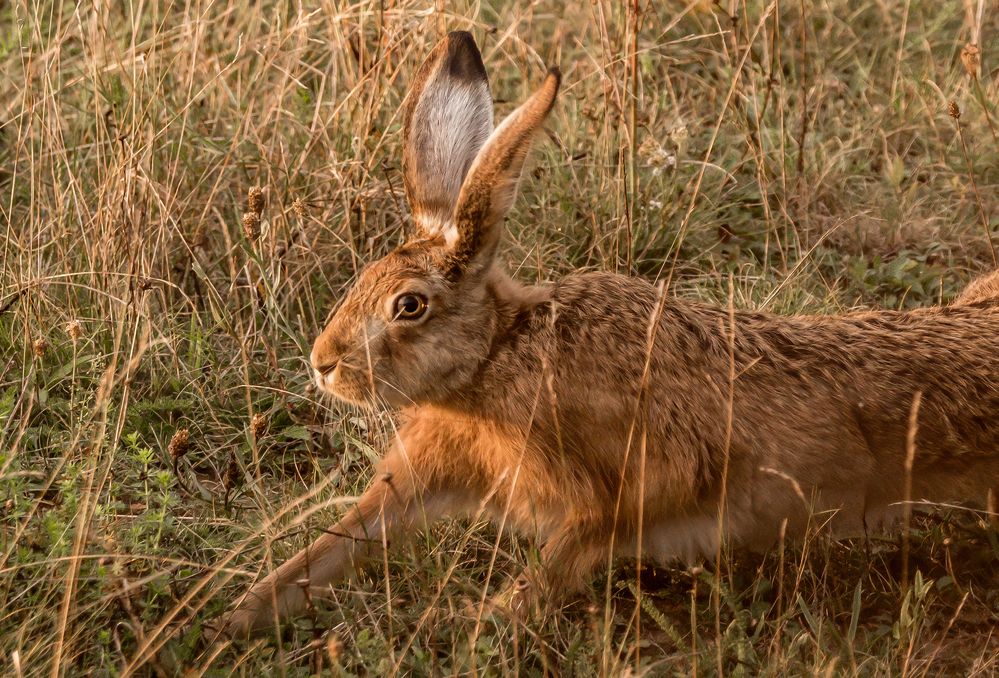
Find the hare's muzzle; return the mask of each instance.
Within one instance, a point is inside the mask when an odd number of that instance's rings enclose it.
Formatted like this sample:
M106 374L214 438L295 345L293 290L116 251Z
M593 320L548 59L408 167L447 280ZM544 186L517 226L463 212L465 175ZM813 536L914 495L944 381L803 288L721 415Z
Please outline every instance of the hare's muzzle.
M334 373L340 361L336 358L317 354L317 351L313 350L310 356L310 363L313 368L316 383L321 390L330 391L334 377Z
M318 374L325 375L333 371L336 367L339 361L335 360L320 363L313 359L312 362L313 367Z

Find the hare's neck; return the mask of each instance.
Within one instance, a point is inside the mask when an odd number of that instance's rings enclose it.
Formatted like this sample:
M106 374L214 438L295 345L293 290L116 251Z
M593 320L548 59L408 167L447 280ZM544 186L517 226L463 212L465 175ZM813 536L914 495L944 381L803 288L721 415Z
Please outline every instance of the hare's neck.
M552 287L543 285L525 285L514 280L495 265L486 274L483 287L484 295L476 317L488 329L489 341L479 356L468 356L477 360L477 366L465 385L434 405L450 409L465 419L471 413L480 413L505 402L505 388L496 389L494 380L499 373L501 382L507 383L525 370L520 361L531 359L520 351L511 350L510 343L517 344L515 337L528 330L532 316L539 306L547 305L552 299Z
M509 341L517 333L524 322L539 306L546 305L552 300L552 287L547 285L525 285L513 279L499 268L494 267L486 280L486 292L490 299L492 331L492 340L486 359L487 363L493 360L497 345Z

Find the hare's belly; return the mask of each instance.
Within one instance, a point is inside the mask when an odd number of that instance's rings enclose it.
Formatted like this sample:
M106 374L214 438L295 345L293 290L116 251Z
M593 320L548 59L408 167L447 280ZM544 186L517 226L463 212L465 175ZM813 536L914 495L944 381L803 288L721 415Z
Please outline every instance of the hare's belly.
M678 562L692 564L715 553L719 543L719 525L717 516L704 514L664 520L650 526L643 538L642 557L665 563ZM625 545L618 551L621 556L637 556L635 540L631 540L631 544Z
M729 495L724 516L719 520L716 503L701 506L700 511L677 517L665 517L650 524L643 535L643 555L662 562L679 562L689 563L714 556L722 539L731 546L760 551L770 548L784 540L796 542L815 532L830 532L841 537L861 533L872 519L881 525L886 506L866 507L862 493L813 494L811 500L797 493L788 494L779 492L744 494L734 492ZM623 544L619 554L634 556L636 540L632 539L629 546ZM875 514L865 520L866 508L876 508Z

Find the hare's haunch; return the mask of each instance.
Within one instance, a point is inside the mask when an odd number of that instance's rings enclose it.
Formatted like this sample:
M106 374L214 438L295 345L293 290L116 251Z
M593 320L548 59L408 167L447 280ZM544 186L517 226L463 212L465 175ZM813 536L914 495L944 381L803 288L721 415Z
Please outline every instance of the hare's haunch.
M504 273L495 256L504 216L511 205L527 151L555 101L561 77L553 68L534 95L493 130L492 103L480 54L468 33L451 33L438 45L418 72L404 107L403 163L406 193L417 234L406 244L365 269L314 346L311 358L320 389L360 405L381 402L401 409L401 426L370 487L335 527L251 588L223 620L229 635L246 635L304 611L309 587L316 596L386 544L445 515L465 515L482 510L511 529L536 535L542 544L540 566L527 572L512 599L552 602L587 585L595 568L616 553L674 560L713 552L721 538L761 548L818 522L843 532L884 520L903 500L983 499L999 482L999 306L991 304L999 287L977 289L953 306L908 313L884 311L835 316L788 317L722 308L675 299L640 279L600 273L575 274L546 286L522 286Z

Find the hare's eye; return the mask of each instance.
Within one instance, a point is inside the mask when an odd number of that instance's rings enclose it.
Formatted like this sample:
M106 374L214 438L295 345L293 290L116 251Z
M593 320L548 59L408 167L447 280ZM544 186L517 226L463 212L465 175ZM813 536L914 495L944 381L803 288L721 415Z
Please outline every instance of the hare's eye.
M393 313L394 319L414 320L419 318L424 315L427 309L427 299L422 295L410 293L400 295L396 298L393 307Z

